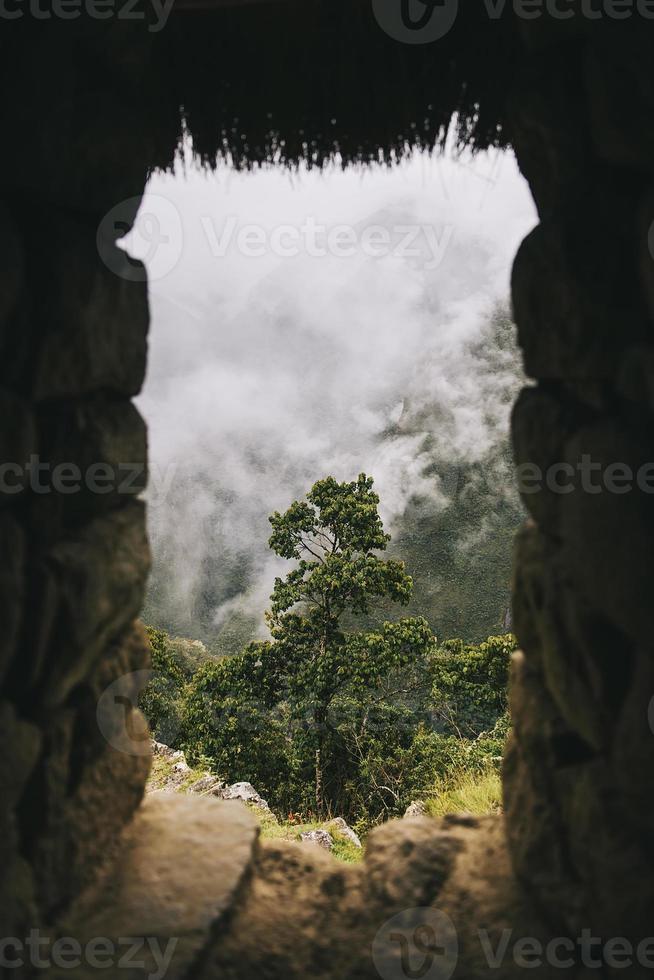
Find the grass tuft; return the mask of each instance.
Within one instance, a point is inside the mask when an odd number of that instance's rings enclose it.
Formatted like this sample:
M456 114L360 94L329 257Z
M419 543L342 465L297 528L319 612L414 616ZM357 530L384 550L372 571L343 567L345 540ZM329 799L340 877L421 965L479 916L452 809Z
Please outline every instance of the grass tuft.
M468 813L478 816L501 812L502 806L502 790L500 774L491 770L480 774L463 771L458 778L448 782L448 786L437 790L435 795L426 801L427 812L434 817L441 817L451 813Z
M358 848L335 828L328 823L312 822L297 824L278 823L267 814L252 808L260 823L262 839L282 840L300 843L301 834L307 832L318 829L324 829L331 835L334 841L334 846L331 852L336 859L346 863L356 863L362 860L364 848Z

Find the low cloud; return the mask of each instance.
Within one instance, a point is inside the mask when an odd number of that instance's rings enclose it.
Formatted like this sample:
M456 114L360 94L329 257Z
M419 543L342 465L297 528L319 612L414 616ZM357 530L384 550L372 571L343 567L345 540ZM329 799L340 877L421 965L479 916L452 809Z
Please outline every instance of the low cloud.
M311 172L202 173L193 169L152 179L141 211L150 217L174 211L180 218L174 267L150 283L152 326L148 377L139 405L149 424L151 462L160 478L151 485L149 519L155 561L148 610L179 632L204 638L238 614L260 618L279 567L267 548L269 512L284 508L324 474L351 480L362 470L374 475L386 524L392 531L412 497L447 494L428 464L436 457L450 462L478 460L506 434L509 407L506 393L516 381L515 353L496 352L490 379L486 348L492 310L507 299L510 264L519 242L535 223L534 204L509 154L437 159L418 154L395 170ZM326 229L352 228L352 254L311 254L301 230L308 220ZM232 244L216 253L215 242L231 217L242 227L259 227L265 248L256 255ZM299 229L292 256L269 245L279 227ZM371 228L387 229L389 245L377 255L370 254ZM138 233L127 246L139 255ZM407 228L417 230L409 246Z

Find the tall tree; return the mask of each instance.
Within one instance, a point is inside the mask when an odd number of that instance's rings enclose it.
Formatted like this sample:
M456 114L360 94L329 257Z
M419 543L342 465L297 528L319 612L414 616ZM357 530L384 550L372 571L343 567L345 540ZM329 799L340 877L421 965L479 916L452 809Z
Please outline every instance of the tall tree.
M385 624L374 633L355 629L357 616L369 614L373 602L384 599L406 605L411 597L413 583L402 561L381 557L391 537L385 533L378 512L379 498L373 489L373 480L362 473L355 482L339 483L331 476L316 482L303 501L295 501L285 513L275 512L270 519L273 530L269 543L275 553L297 563L285 578L276 578L267 618L273 642L252 645L251 652L259 657L262 674L277 677L279 697L283 691L288 700L309 719L315 758L315 802L319 817L325 814L326 804L323 779L325 738L330 722L330 710L336 698L346 690L351 697L363 699L389 672L408 664L433 644L433 636L425 619L407 619Z

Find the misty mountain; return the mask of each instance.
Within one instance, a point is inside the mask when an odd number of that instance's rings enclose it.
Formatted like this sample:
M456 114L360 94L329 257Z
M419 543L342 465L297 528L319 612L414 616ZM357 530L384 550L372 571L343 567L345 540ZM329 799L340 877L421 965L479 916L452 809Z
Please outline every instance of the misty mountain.
M287 569L267 548L270 512L285 509L323 475L351 481L363 470L374 477L383 521L416 581L413 613L424 612L439 637L459 634L472 641L493 632L502 621L507 603L511 538L521 518L512 488L507 434L510 403L522 381L512 328L505 308L511 255L534 221L533 203L511 155L438 160L418 155L395 171L329 173L181 174L152 177L143 209L169 240L171 215L181 227L183 245L172 268L147 259L153 327L147 380L139 405L149 424L151 475L146 499L154 562L145 611L146 621L224 652L235 652L255 633L263 636L263 616L275 576ZM345 249L324 246L335 232L354 244ZM257 255L243 245L245 232L264 244Z
M440 639L461 636L472 643L504 629L509 593L512 541L523 515L513 484L507 427L508 407L524 382L510 318L505 308L497 307L467 351L473 365L475 381L485 407L478 443L459 457L458 406L437 400L414 408L409 395L393 410L396 417L377 438L376 455L386 468L387 460L402 460L404 472L410 474L414 486L407 489L405 510L392 521L393 538L388 552L404 560L416 583L410 613L425 616ZM174 497L170 505L172 527L157 549L144 618L169 632L202 640L214 652L235 653L261 632L262 615L275 573L282 567L266 550L268 524L259 520L262 536L258 549L252 550L250 529L244 526L251 509L246 506L239 525L241 509L234 494L200 474L179 483L173 491L182 514L187 496L207 495L199 529L205 545L193 574L194 588L179 601L178 583L171 569L181 565L176 547L185 525L176 525ZM265 479L271 463L266 453L250 448L247 455L249 470ZM226 523L215 518L221 512L236 518ZM309 482L327 474L315 472ZM192 551L184 560L193 562ZM172 538L171 552L165 551Z

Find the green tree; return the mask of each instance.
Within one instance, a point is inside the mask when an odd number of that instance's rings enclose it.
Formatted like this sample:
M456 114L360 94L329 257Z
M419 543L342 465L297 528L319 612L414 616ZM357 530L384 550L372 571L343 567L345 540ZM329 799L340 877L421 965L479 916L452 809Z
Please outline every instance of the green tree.
M465 644L462 640L449 640L437 648L431 662L432 692L435 720L439 729L448 733L456 733L463 737L476 739L481 733L491 730L508 709L508 677L511 657L517 646L515 637L510 633L490 638L478 645Z
M192 668L174 646L169 636L162 630L146 625L146 630L150 644L152 677L139 698L139 707L147 718L153 737L157 740L176 748L181 726L181 699L184 687L192 675Z
M400 813L412 799L428 798L435 786L444 786L452 774L484 772L497 764L506 734L506 676L514 640L512 636L495 637L476 647L452 640L438 646L426 620L415 617L390 622L378 620L379 607L408 603L413 584L402 562L384 556L389 541L378 513L379 500L368 477L361 475L355 482L338 484L332 477L317 482L303 501L297 501L284 513L272 514L270 545L277 554L294 563L288 574L275 580L268 617L270 639L253 643L239 656L202 662L182 689L182 745L191 762L206 756L224 780L250 780L280 814L295 812L322 817L329 812L358 822L361 829Z
M409 618L385 623L377 630L366 632L345 626L368 614L374 601L389 600L406 606L412 594L412 581L402 561L381 557L389 541L378 513L379 498L373 489L373 479L361 474L355 482L339 483L330 476L315 483L304 501L295 501L285 513L274 513L270 519L273 530L269 543L274 553L297 563L285 578L276 578L267 619L272 640L249 648L270 691L271 683L278 701L284 697L307 723L305 736L313 749L315 803L318 815L323 815L333 802L324 783L325 755L332 734L338 726L332 711L344 694L363 702L390 672L408 665L433 645L434 639L426 620Z

